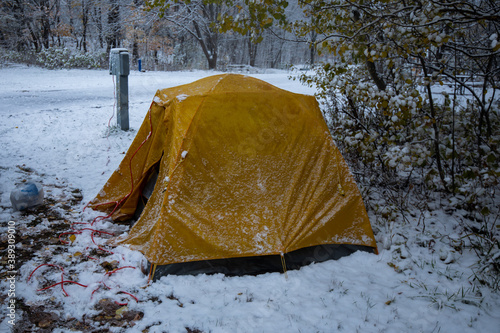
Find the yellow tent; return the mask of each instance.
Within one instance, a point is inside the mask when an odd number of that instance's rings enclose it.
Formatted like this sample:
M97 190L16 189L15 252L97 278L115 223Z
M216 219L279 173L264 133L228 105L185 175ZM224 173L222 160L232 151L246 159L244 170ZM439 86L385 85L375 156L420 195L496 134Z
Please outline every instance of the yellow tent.
M158 91L147 115L134 140L120 165L91 204L92 208L111 213L114 220L124 220L133 216L148 179L158 170L156 185L141 215L128 234L116 242L130 245L132 249L141 251L151 263L161 265L228 258L236 258L286 254L297 250L327 244L358 245L376 251L376 244L362 198L347 165L333 141L314 97L284 91L260 80L242 75L227 74L208 77L189 84Z

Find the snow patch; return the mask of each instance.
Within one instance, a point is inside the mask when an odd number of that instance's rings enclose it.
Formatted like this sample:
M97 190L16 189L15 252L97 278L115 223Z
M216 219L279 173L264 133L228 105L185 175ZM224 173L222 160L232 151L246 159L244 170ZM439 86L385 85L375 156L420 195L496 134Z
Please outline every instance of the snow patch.
M177 96L176 95L176 99L180 102L184 101L188 96L189 98L189 95L185 94L181 94Z

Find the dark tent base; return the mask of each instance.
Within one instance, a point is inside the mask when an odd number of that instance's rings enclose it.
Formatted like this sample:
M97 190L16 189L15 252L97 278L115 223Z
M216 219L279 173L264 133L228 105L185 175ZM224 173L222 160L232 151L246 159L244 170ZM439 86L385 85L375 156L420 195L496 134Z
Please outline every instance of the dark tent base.
M272 272L283 272L283 266L281 256L277 255L268 255L264 256L221 259L202 261L198 261L157 266L152 280L156 280L165 275L183 275L214 274L221 273L227 276L255 275ZM343 245L333 244L331 245L322 245L305 248L284 254L285 261L287 270L294 270L315 262L321 262L332 259L336 260L342 257L347 256L357 251L362 251L372 253L376 251L371 247L355 245ZM152 264L148 263L148 273L150 270Z

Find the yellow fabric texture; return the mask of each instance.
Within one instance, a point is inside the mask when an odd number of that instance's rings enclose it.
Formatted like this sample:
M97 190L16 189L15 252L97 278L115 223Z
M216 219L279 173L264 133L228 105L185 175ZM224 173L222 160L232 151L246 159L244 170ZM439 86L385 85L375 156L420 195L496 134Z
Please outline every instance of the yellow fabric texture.
M157 91L150 110L122 162L92 203L90 207L111 213L116 203L127 197L113 214L112 219L127 219L133 215L143 187L154 165L159 162L159 176L152 194L141 216L126 236L116 240L115 244L129 244L131 248L142 252L150 262L159 265L192 261L277 254L285 253L306 247L325 244L354 244L377 248L362 198L347 165L333 141L314 97L285 91L257 79L240 75L227 74L208 77L186 85Z

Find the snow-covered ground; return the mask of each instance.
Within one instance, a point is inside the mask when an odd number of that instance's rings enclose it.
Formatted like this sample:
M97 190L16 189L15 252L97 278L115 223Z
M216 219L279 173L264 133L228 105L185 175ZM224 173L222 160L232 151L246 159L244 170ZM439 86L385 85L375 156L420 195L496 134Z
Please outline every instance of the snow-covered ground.
M500 327L500 295L473 282L473 266L478 257L462 243L460 211L449 215L439 209L410 215L391 224L383 224L370 212L379 245L380 255L357 253L339 260L315 264L285 274L271 273L258 276L226 277L222 275L167 276L147 286L147 277L141 271L142 254L120 247L112 250L114 254L88 259L89 249L96 248L88 229L74 236L56 252L54 246L41 247L16 273L15 298L26 306L42 308L54 315L46 321L33 325L33 329L69 331L68 325L58 324L77 321L89 326L74 326L73 330L90 331L97 328L120 332L346 332L498 332ZM9 198L11 190L26 178L41 182L51 203L51 209L67 222L90 222L98 214L82 208L97 193L121 160L146 114L156 90L190 82L215 73L202 71L186 72L134 72L129 76L130 92L130 132L107 127L114 105L112 77L104 70L46 70L15 65L0 68L0 233L2 244L7 244L8 221L14 221L17 240L24 237L24 243L18 242L17 252L30 241L25 238L49 230L52 219L12 211ZM288 72L273 71L254 76L284 89L312 95L313 90L288 79ZM1 309L0 331L11 329L8 305L10 300L6 258L1 263L2 280L0 284ZM102 310L103 299L129 303L111 314L119 319L124 312L141 314L127 320L124 327L113 325L109 319L96 317ZM28 278L41 263L57 265L64 269L64 278L85 285L65 284L66 297L60 285L44 291L36 291L44 286L61 281L61 269L51 266L42 266ZM58 198L66 198L79 188L84 198L79 204L68 207L58 202ZM125 228L104 220L92 226L97 230L118 233ZM18 306L14 321L17 327L29 316ZM113 262L118 271L107 275L104 266ZM105 235L96 234L94 239L97 244L105 243Z

